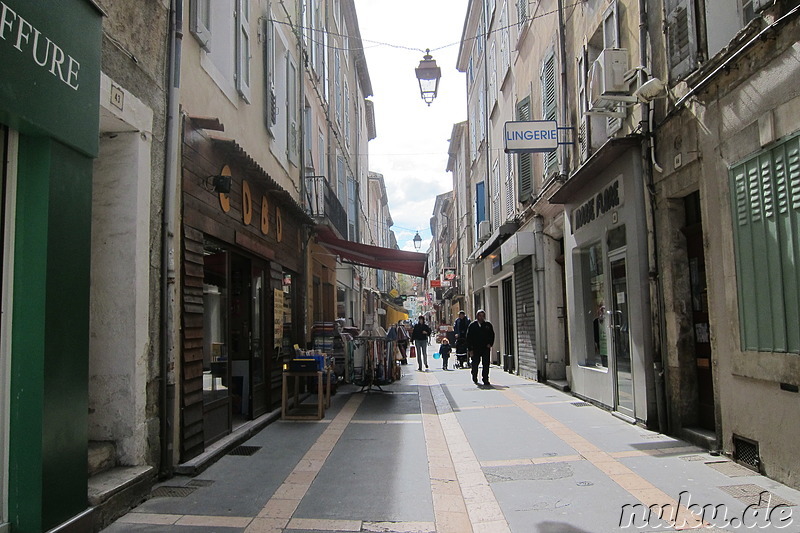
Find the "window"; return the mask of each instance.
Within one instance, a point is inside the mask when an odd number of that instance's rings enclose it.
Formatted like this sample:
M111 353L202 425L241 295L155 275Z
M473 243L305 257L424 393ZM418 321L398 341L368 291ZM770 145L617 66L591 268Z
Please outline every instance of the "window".
M337 123L341 125L342 115L342 86L341 59L340 54L337 50L334 54L335 67L334 68L334 91L335 111Z
M667 54L671 81L678 81L695 69L698 56L694 0L665 0L667 39Z
M510 34L508 10L508 2L512 0L508 0L504 4L502 13L500 26L501 30L501 54L500 75L498 79L498 85L502 88L503 83L510 67L511 62L510 57Z
M343 156L337 156L337 186L336 195L338 199L346 198L347 192L346 187L345 160Z
M605 303L605 294L604 257L601 243L595 243L579 251L583 304L583 323L586 341L585 358L582 364L586 366L607 368L610 341L609 328L609 318Z
M344 86L344 111L343 109L344 131L345 141L348 146L350 145L350 111L349 87L347 81L345 81Z
M578 143L580 159L581 162L586 161L591 153L590 126L590 117L585 114L589 110L587 89L588 81L588 51L585 45L577 61L576 76L576 95L578 100L577 107L579 113L578 122Z
M204 244L203 315L203 399L206 404L229 395L228 386L228 313L229 299L228 286L229 252L220 245L206 240Z
M729 170L737 279L741 342L743 350L800 353L800 331L797 327L800 316L800 249L796 246L800 239L800 158L800 136L796 136L767 151L764 151Z
M190 31L200 44L203 49L208 50L210 45L211 11L210 0L191 0L190 5L191 14L190 23Z
M318 133L318 160L315 166L316 171L318 175L326 175L326 168L327 160L325 146L325 138L324 133L321 128Z
M518 170L518 199L521 204L530 200L533 193L533 181L532 154L517 154ZM516 120L521 121L527 121L531 119L530 106L530 98L527 97L517 104L516 113Z
M489 110L490 114L496 103L498 98L497 81L497 60L495 43L492 42L489 52L488 58L489 62L488 84Z
M236 64L236 88L242 98L249 103L250 101L250 35L249 20L250 0L237 0L236 19L237 26L236 41L236 55L237 59Z
M347 182L348 186L347 197L348 236L348 239L355 242L359 242L358 206L358 186L357 182L352 175L349 175Z
M556 75L556 68L554 51L550 50L543 61L541 75L542 113L543 120L557 120ZM544 154L544 172L546 176L550 174L556 169L557 161L557 151L552 151Z
M485 208L486 203L485 192L485 182L478 182L475 186L475 210L476 232L476 237L481 237L477 233L481 221L487 220Z

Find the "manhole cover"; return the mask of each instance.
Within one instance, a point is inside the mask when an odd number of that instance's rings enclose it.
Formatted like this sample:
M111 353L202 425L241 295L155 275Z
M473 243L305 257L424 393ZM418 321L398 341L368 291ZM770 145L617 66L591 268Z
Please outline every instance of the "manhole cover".
M228 455L246 456L250 456L262 448L259 446L248 446L242 445L238 446L229 452Z
M731 461L715 461L713 462L706 462L705 464L715 470L729 477L751 476L758 475L756 472Z
M187 486L194 487L206 487L210 486L214 484L214 480L200 479L193 479L193 480L188 481Z
M725 486L717 487L743 503L754 508L773 508L778 505L795 506L795 503L784 499L767 490L760 486L753 484L742 484L740 485Z
M506 466L498 467L488 467L483 469L486 478L489 483L493 483L511 481L553 480L571 477L574 475L571 465L563 463Z
M584 407L592 405L592 404L585 402L571 402L571 405L578 407Z
M181 498L189 495L196 490L195 488L186 486L182 487L168 486L162 486L151 490L151 497L155 498L164 497L176 497Z

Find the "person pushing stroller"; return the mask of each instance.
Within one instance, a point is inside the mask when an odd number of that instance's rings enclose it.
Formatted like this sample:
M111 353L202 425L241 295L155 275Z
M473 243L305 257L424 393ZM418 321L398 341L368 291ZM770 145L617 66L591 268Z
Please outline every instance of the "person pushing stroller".
M455 342L455 351L457 359L455 365L461 368L470 367L468 352L468 347L466 335L470 321L467 317L465 311L461 310L454 324Z

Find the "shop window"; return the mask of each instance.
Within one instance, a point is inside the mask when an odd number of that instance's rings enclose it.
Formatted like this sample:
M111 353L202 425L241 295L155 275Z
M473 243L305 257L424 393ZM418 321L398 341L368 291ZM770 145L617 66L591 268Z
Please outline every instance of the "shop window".
M606 284L602 243L595 243L585 248L580 251L580 262L583 297L583 319L587 343L582 364L585 366L607 368L610 339L608 335L608 312L605 304Z
M800 353L800 331L797 327L800 317L800 302L797 297L800 287L800 253L797 244L800 240L800 159L800 136L796 136L733 167L729 172L737 279L741 342L743 350L758 351Z
M293 350L294 336L293 305L296 289L293 282L296 278L292 272L284 270L282 276L283 307L282 320L282 339L276 339L275 345L280 347L280 351L275 356L280 356L293 355Z
M228 396L228 365L229 357L227 341L228 335L227 313L229 297L228 286L228 252L220 246L207 241L204 248L203 319L203 397L205 404Z

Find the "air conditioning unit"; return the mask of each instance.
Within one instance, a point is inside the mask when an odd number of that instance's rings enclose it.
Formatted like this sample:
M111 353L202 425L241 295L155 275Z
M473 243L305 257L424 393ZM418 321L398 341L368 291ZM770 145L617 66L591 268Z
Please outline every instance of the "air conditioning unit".
M479 223L478 228L478 237L479 241L486 241L490 237L491 233L491 224L489 220L484 220Z
M626 49L617 49L607 48L602 51L592 65L590 70L589 77L590 104L592 109L613 109L621 102L633 102L637 100L630 95L629 83L625 76L628 71L628 57Z

